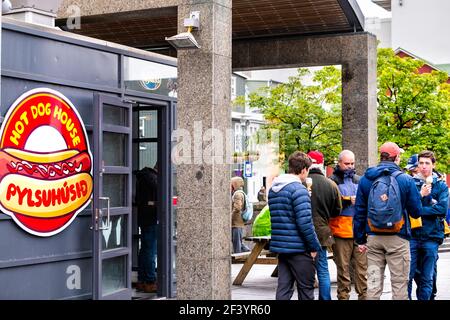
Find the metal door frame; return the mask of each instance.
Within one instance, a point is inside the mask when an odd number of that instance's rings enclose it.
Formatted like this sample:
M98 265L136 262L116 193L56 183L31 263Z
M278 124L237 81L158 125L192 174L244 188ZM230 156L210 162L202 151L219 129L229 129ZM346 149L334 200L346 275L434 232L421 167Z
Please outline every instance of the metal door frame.
M170 196L170 201L159 201L160 205L158 212L158 239L157 246L158 258L157 262L158 268L157 276L158 288L158 296L171 298L175 296L174 280L172 267L173 263L172 252L172 224L173 220L172 213L172 171L170 151L171 149L171 137L172 125L171 116L173 113L174 104L172 98L164 99L153 99L128 95L124 98L128 102L132 102L135 109L138 104L138 110L158 110L158 136L157 140L158 144L158 183L160 186L158 189L158 198L163 200Z
M93 285L92 289L93 295L93 299L131 299L132 290L131 287L131 223L132 213L131 192L132 164L131 160L132 134L132 109L131 104L123 102L122 98L96 93L94 93L94 112L93 149L94 160L93 173L94 183L92 225L93 231ZM101 208L103 208L101 201L103 186L103 177L104 172L106 174L128 174L126 201L127 207L112 208L110 212L112 216L119 215L127 216L126 231L126 246L118 249L112 249L103 253L102 246L102 234L99 223L102 221L102 215ZM102 292L102 263L104 259L126 256L126 287L114 293L110 294L104 296ZM103 166L103 132L110 132L128 135L126 162L127 166L122 167L114 166ZM128 127L108 124L103 124L103 107L105 104L122 108L127 109L128 123Z

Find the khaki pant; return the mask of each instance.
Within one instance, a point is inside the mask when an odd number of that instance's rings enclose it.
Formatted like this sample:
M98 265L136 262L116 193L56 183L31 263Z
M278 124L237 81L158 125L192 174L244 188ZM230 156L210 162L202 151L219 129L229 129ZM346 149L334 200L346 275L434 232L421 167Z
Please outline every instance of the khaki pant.
M374 300L379 300L383 290L384 275L386 264L389 266L391 276L392 300L407 300L408 296L407 291L410 267L410 252L409 241L395 235L386 236L374 235L369 235L367 243L368 251L367 255L368 261L368 284L367 299Z
M340 300L348 300L350 295L351 287L350 265L352 260L354 261L354 273L355 289L358 295L358 299L362 300L366 299L367 287L367 254L359 252L358 248L353 239L335 238L335 244L333 244L333 259L337 267L337 282L338 286L337 291L337 298Z

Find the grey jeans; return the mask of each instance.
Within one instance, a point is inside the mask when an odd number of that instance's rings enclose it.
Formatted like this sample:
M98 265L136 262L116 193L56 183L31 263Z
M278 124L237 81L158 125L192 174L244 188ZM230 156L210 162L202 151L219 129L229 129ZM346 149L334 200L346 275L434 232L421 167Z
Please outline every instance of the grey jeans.
M233 249L233 253L239 253L249 251L251 250L242 242L242 240L244 236L244 228L236 227L232 227L232 239Z

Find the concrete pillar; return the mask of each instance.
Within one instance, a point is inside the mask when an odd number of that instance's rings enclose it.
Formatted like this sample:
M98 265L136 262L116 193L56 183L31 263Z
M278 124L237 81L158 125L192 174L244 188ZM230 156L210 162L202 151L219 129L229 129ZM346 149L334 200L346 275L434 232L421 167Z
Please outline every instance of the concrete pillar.
M349 41L345 49L345 60L342 64L342 141L343 149L348 149L354 152L356 160L356 169L359 174L363 174L366 168L377 164L377 110L376 89L377 85L376 78L377 59L376 38L367 34L365 37L361 37L355 38L355 41Z
M367 167L377 164L377 119L376 84L376 37L370 33L363 32L338 35L304 37L300 38L282 38L266 40L262 39L249 41L241 40L233 42L233 70L245 70L275 68L284 68L333 65L342 65L342 85L343 89L342 118L342 144L344 149L352 150L355 154L357 172L361 174Z
M177 166L178 205L177 210L177 256L176 260L177 280L177 299L231 299L231 266L230 257L231 235L230 200L230 166L223 153L229 140L226 136L226 130L231 128L230 90L231 70L231 0L182 0L178 10L178 32L186 32L182 19L189 17L190 11L200 11L200 30L192 32L202 49L178 50L178 80L177 129L183 129L190 134L192 150L183 155L184 163ZM211 148L210 129L214 130L216 142L220 142L220 148Z

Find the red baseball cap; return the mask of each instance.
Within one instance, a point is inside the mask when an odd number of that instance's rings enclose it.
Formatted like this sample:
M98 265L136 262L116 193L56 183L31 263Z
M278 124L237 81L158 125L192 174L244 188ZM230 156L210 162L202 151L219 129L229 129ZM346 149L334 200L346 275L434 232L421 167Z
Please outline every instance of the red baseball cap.
M395 143L391 142L385 142L380 148L380 153L385 153L389 154L389 157L395 157L401 153L405 152Z
M315 150L317 151L311 151L307 154L311 159L314 165L315 164L323 164L324 162L324 158L323 154L319 151Z

